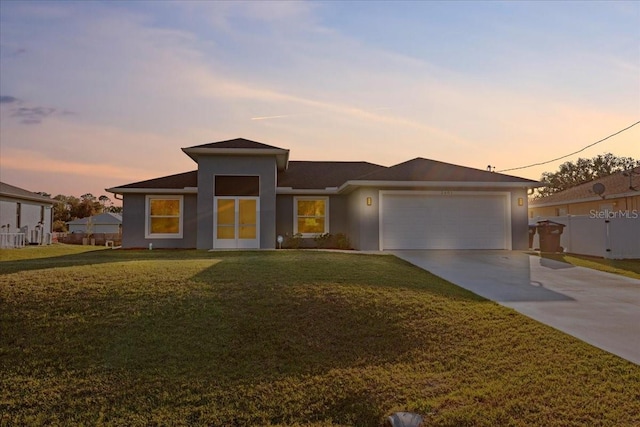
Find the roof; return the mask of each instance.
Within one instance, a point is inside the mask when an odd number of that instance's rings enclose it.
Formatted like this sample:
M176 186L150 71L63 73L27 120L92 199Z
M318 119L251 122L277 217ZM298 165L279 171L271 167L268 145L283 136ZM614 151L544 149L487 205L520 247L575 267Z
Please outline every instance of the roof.
M199 148L216 149L267 149L267 150L271 149L284 150L281 148L277 147L254 141L242 138L237 138L235 139L227 140L218 142L214 142L190 147L187 147L187 149Z
M622 197L635 194L640 196L640 166L632 168L632 173L630 177L628 172L619 172L587 182L554 194L544 197L532 199L529 203L530 206L545 206L557 204L565 204L569 202L575 202L597 200L602 197L593 191L593 186L597 183L604 185L605 191L603 194L604 198L615 196Z
M539 182L523 178L477 169L452 164L423 158L417 158L374 172L358 179L370 181L418 181L441 182L445 181L450 182L484 182L488 183L497 182L531 184L536 184Z
M346 162L324 161L290 161L288 170L279 172L277 177L278 187L287 187L299 189L324 189L330 187L338 187L349 180L357 179L359 177L380 170L386 170L387 167L367 162Z
M122 216L118 214L110 213L103 213L89 217L82 218L67 222L67 224L72 225L86 225L90 218L93 225L111 225L109 224L117 225L122 224Z
M119 186L112 188L106 190L109 191L117 189L135 189L139 188L152 189L176 189L193 188L197 187L197 170L194 171L186 172L152 179Z
M0 181L0 196L2 196L44 203L52 205L56 202L52 199L38 194Z
M262 155L275 156L278 167L277 187L286 192L293 191L297 193L303 190L320 190L331 189L338 192L349 191L354 187L368 185L385 185L424 186L423 183L449 184L459 186L477 186L477 184L505 187L521 186L530 187L540 186L538 181L421 158L416 158L391 167L387 167L363 161L288 161L289 150L241 138L205 144L181 149L197 162L200 155L258 156ZM118 194L126 192L133 193L143 193L153 189L157 192L180 190L184 193L197 193L197 171L187 172L124 185L107 189L108 191Z
M289 150L241 138L235 139L182 148L182 151L195 161L198 162L199 156L216 155L249 156L275 156L277 164L278 170L286 170L289 158Z

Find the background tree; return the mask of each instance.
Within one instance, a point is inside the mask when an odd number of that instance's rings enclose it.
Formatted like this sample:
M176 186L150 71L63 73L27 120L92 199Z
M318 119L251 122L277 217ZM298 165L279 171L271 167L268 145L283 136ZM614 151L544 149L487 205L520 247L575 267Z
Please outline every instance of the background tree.
M108 196L102 195L97 198L92 193L85 193L80 198L73 196L69 196L60 194L54 197L55 203L53 207L53 231L63 232L67 231L66 223L73 220L92 216L104 212L122 213L122 207L118 206L114 206L111 200Z
M102 206L98 200L94 195L90 193L82 194L78 210L75 216L77 218L83 218L92 216L97 214L102 213Z
M110 209L112 205L111 199L107 196L105 195L101 195L98 199L99 202L102 207L102 212L110 212Z
M544 172L541 176L540 180L548 185L537 190L536 197L544 197L567 189L589 181L613 174L614 173L630 169L640 165L640 160L636 160L630 157L618 157L610 153L606 153L589 159L580 158L573 162L566 162L560 165L559 170L555 172Z

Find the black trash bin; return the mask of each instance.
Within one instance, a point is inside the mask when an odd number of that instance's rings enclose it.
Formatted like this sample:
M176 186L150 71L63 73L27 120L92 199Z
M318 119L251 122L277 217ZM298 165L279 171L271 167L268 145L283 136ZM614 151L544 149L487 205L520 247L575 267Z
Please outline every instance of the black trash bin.
M564 250L560 245L560 239L565 225L560 223L553 222L553 221L546 220L544 221L539 221L536 228L539 235L540 251L543 252L561 252Z
M536 232L536 225L529 225L529 231L528 229L529 235L528 233L529 239L529 243L528 248L533 249L533 246L534 236Z

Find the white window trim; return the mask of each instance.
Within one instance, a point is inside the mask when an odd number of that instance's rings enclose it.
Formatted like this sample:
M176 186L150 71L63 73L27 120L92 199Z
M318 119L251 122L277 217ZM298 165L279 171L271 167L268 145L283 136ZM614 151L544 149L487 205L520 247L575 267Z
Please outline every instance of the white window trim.
M182 195L146 195L145 200L145 239L179 239L183 238L184 198ZM179 233L150 233L150 201L155 199L164 200L179 200L180 211L179 222Z
M300 196L302 197L293 197L293 233L298 235L298 218L297 205L299 200L325 200L325 214L324 233L329 233L329 218L330 214L329 203L329 197ZM311 238L317 236L322 233L301 233L303 238Z

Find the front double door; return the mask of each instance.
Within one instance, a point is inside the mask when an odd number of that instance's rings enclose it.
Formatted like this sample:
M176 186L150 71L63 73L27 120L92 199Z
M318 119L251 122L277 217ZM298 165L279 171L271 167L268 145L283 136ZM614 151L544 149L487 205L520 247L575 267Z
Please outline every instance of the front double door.
M234 249L232 248L244 249L259 248L259 197L216 197L214 203L214 248L219 249Z

